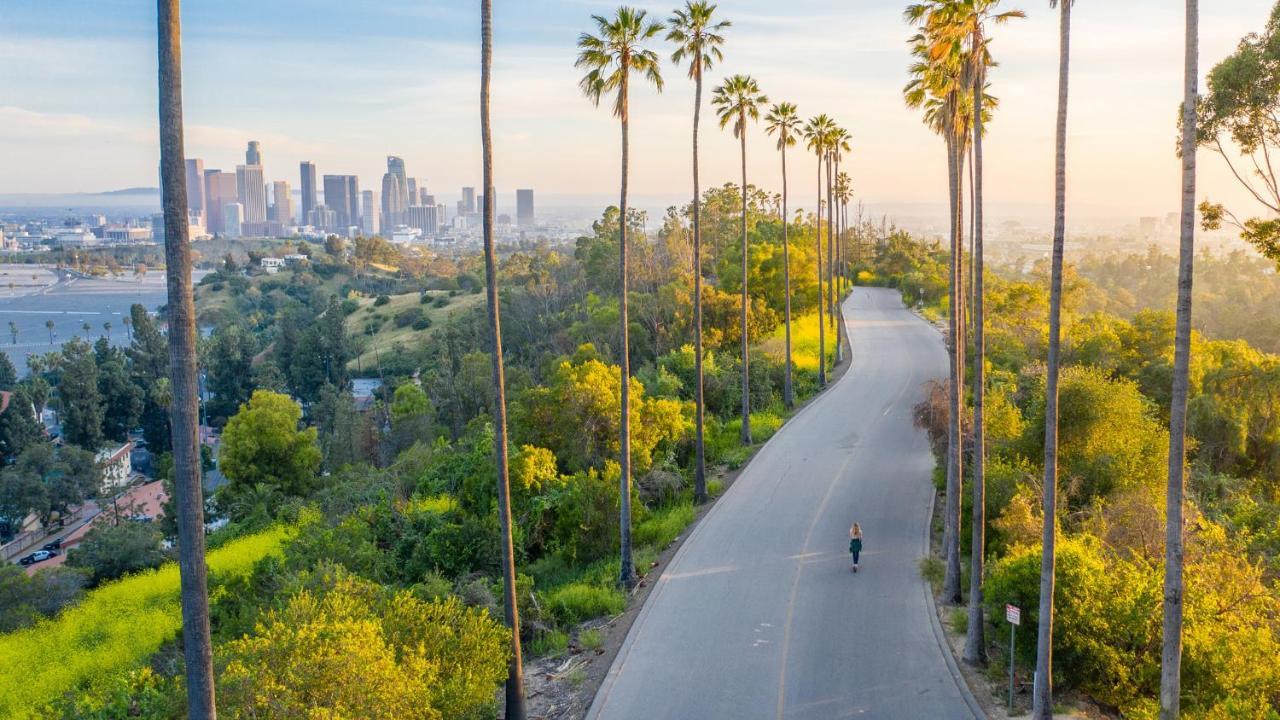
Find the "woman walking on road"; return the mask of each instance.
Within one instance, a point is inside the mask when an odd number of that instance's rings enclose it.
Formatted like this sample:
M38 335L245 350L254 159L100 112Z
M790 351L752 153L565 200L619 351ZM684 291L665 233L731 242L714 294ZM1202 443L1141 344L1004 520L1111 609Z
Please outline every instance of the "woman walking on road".
M856 521L850 529L849 534L850 539L849 550L852 556L852 564L851 569L855 574L858 570L859 560L860 553L862 549L862 532L859 525Z

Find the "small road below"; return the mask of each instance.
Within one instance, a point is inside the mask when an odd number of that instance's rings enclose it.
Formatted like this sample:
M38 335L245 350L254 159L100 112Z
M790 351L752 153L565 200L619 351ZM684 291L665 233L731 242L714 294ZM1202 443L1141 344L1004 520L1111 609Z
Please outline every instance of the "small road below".
M759 453L684 543L662 575L630 631L587 716L592 720L717 719L836 720L842 718L969 720L975 716L938 639L932 606L917 564L927 552L934 461L923 433L912 426L912 407L923 398L925 382L946 376L946 357L940 333L904 307L896 290L856 287L844 306L852 350L852 366L834 386L794 417ZM847 531L854 520L864 529L865 545L858 574L851 573Z

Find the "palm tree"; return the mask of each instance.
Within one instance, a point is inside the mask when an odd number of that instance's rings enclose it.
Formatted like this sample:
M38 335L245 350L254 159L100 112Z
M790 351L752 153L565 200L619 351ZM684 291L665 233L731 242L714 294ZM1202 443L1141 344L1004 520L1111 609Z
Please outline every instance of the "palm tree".
M104 330L108 339L110 339L113 325L110 321L106 321L103 325Z
M826 387L825 331L822 255L822 179L824 163L828 155L828 147L830 136L834 123L827 115L822 114L808 120L802 131L806 141L807 148L817 156L817 199L814 215L814 225L817 254L818 302L819 358L819 387Z
M960 50L967 63L963 68L963 87L972 97L970 163L973 210L973 250L971 254L974 316L973 322L975 355L973 363L974 388L973 491L969 615L964 660L979 666L986 663L982 605L983 600L982 585L985 547L985 383L984 286L982 141L989 112L986 91L986 70L993 65L985 32L986 23L1003 24L1012 19L1026 17L1022 11L995 12L1000 0L952 0L929 17L936 43L931 51L935 56Z
M834 127L830 141L830 157L828 163L828 276L829 314L833 327L837 362L843 362L843 346L841 342L840 301L839 284L836 275L836 257L839 241L839 228L833 228L838 206L835 179L838 175L842 153L850 151L849 134L843 127Z
M1036 672L1033 690L1033 719L1038 720L1051 720L1053 711L1052 696L1052 637L1055 579L1056 503L1058 432L1058 387L1059 381L1063 260L1065 236L1066 138L1069 91L1070 24L1073 0L1050 0L1051 8L1060 6L1060 51L1055 163L1055 217L1052 255L1046 388L1042 547Z
M840 205L840 213L838 217L839 229L838 233L837 252L839 256L837 264L844 283L848 284L848 240L844 237L848 230L848 205L852 197L852 182L850 176L845 171L838 171L836 178L836 197Z
M82 330L86 333L86 337L88 337L88 334L91 330L91 324L87 321L82 321Z
M947 150L951 220L950 305L948 330L949 382L948 458L943 541L945 564L943 595L947 603L958 604L962 601L959 540L962 506L960 500L962 487L963 437L961 424L964 372L964 354L963 289L961 233L962 221L962 180L959 169L968 139L965 94L962 90L962 71L966 62L960 47L940 41L946 32L945 9L950 0L931 0L927 3L909 6L904 14L908 21L921 23L920 33L911 39L912 53L917 59L910 69L912 80L903 91L908 107L923 109L926 124L945 139Z
M757 83L752 77L744 75L734 75L714 90L712 104L717 110L721 129L732 123L734 136L740 140L742 181L741 188L741 225L742 277L740 322L741 334L741 381L742 385L741 410L742 416L741 439L744 445L751 445L749 381L749 341L747 320L749 300L748 287L748 236L747 227L748 193L746 154L746 134L749 121L758 121L761 107L768 103L768 98L762 94Z
M127 335L129 340L132 341L132 320L130 316L126 314L123 319L122 322L126 330Z
M54 329L55 325L54 321L51 319L46 321L45 326L49 334L49 341L51 345L54 343Z
M179 0L158 0L159 94L162 196L165 227L165 243L172 399L169 406L177 514L183 641L189 718L216 718L211 646L198 429L198 398L196 376L196 335L187 216L188 206L185 176L181 72L181 34Z
M781 211L783 235L783 256L785 311L784 319L785 333L784 406L789 409L794 408L794 398L792 364L791 325L791 290L789 270L789 243L788 192L786 162L786 148L795 146L797 133L800 127L800 121L795 104L784 102L773 105L766 117L766 133L778 136L777 147L781 154L782 164L782 180Z
M634 587L636 580L631 550L630 505L630 432L628 311L627 290L628 283L627 244L628 225L627 200L629 149L629 83L632 72L641 74L661 92L663 85L658 54L640 45L662 31L662 23L646 21L646 11L623 6L618 8L613 19L592 15L598 35L583 33L578 39L579 55L574 67L588 71L578 86L597 107L605 93L614 93L613 115L621 121L620 237L619 252L620 274L620 362L621 368L620 471L620 508L621 544L620 583L628 589Z
M1183 611L1183 509L1185 474L1185 441L1188 400L1195 228L1196 194L1198 63L1198 0L1186 0L1185 66L1181 148L1183 183L1178 294L1175 339L1175 361L1171 403L1170 443L1167 488L1166 547L1162 633L1162 665L1160 699L1160 720L1176 720L1180 715L1180 681Z
M722 60L723 30L731 26L729 21L713 22L712 17L717 6L702 0L689 0L683 10L677 9L668 23L669 29L667 40L677 45L670 59L678 64L687 59L689 63L689 74L695 84L695 105L693 121L693 256L694 282L693 294L694 316L695 374L695 502L702 503L707 499L705 463L705 407L703 374L702 289L699 160L698 144L703 82L703 73L713 67L714 63Z
M19 333L18 328L15 322L11 320L8 324L11 337L12 344L16 345L17 343Z
M494 387L494 414L498 509L502 536L502 548L505 618L510 634L510 652L505 693L505 719L523 720L526 716L516 575L512 536L504 366L493 232L494 226L494 200L492 127L490 115L493 35L492 20L492 0L481 0L481 28L482 34L480 111L484 195L482 203L482 216L488 316L492 343L492 368Z

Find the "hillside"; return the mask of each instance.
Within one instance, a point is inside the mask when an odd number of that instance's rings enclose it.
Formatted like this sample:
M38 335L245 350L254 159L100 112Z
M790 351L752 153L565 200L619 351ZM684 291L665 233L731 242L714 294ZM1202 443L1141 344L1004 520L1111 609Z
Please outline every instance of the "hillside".
M378 366L382 356L399 348L416 348L426 343L436 329L443 326L453 314L470 310L484 303L484 296L478 293L452 295L444 291L426 291L358 299L359 308L347 316L346 325L348 335L357 339L362 352L348 364L348 368L357 372Z

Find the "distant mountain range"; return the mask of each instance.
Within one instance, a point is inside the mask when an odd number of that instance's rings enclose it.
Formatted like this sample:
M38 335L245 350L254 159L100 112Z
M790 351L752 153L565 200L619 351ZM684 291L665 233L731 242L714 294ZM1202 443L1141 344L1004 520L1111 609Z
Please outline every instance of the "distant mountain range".
M159 195L160 189L156 187L133 187L96 193L79 193L83 195L127 196L148 195Z

